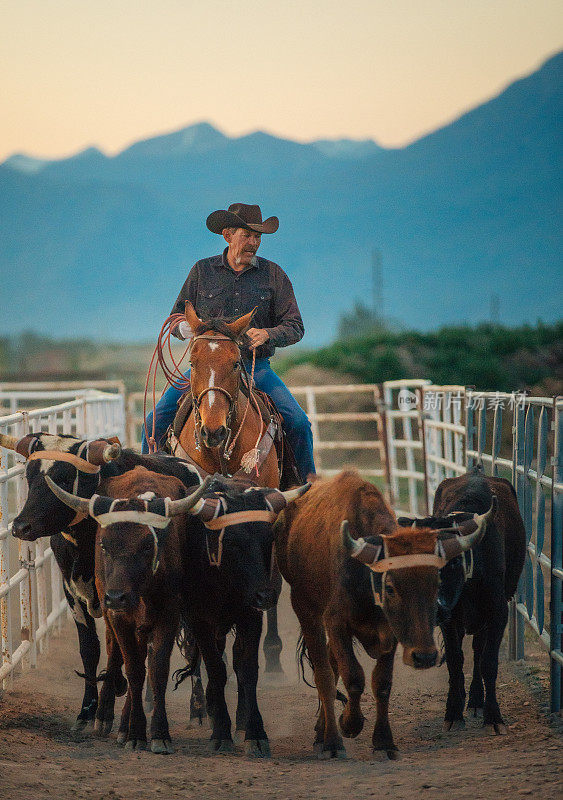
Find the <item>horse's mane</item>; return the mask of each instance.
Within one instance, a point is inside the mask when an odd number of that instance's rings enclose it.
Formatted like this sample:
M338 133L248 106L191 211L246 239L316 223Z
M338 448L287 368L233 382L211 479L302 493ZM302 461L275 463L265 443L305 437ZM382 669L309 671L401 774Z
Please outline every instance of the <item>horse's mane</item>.
M238 345L248 346L249 343L245 334L237 338L227 326L227 324L232 320L216 317L218 318L211 318L202 321L193 332L196 337L210 331L219 333L225 336Z

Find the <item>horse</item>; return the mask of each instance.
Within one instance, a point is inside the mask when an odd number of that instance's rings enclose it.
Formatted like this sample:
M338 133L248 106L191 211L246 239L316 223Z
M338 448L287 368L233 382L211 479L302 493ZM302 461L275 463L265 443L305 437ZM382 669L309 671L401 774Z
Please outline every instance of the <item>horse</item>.
M265 423L242 358L240 346L251 322L254 310L230 322L219 319L201 320L190 302L186 302L185 317L193 334L189 346L191 370L190 383L193 408L177 438L171 436L171 450L173 454L186 459L207 474L220 473L224 475L247 474L257 485L269 488L280 488L280 470L274 441L276 434L276 422ZM278 631L277 609L275 605L267 611L267 632L263 643L267 674L283 674L280 659L282 644ZM281 575L276 566L271 580L279 597L282 583ZM243 392L243 375L247 375L248 395Z

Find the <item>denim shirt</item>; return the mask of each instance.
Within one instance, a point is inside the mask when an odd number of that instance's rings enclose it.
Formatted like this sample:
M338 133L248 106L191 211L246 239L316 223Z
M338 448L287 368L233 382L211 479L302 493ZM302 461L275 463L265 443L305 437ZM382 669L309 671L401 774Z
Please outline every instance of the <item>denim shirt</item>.
M278 347L284 347L300 341L304 334L304 328L291 283L284 271L276 264L258 256L253 259L253 263L238 273L227 262L227 247L222 254L201 260L192 267L173 307L171 313L184 313L185 301L190 301L201 319L220 317L230 319L239 317L256 308L251 327L266 329L270 339L256 350L256 358L270 358ZM251 354L244 352L246 358Z

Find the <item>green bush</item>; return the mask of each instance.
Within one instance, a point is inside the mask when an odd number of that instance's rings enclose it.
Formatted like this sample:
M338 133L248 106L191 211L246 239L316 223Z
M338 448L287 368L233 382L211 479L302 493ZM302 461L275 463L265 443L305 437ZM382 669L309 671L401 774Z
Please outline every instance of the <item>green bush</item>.
M475 326L449 326L428 333L375 329L361 336L339 340L328 346L314 351L304 352L277 361L276 368L282 375L293 366L305 363L352 375L360 381L377 383L400 378L425 377L438 384L452 384L473 385L479 390L511 391L535 385L549 377L561 378L563 351L563 321L549 327L539 321L536 327L525 325L515 329L486 323Z

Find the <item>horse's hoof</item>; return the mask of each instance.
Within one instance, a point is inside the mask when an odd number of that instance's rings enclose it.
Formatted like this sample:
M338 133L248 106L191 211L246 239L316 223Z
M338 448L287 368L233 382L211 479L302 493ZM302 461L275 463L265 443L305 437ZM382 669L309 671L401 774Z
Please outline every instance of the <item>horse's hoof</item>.
M400 760L401 756L397 748L393 746L391 747L387 746L389 747L385 747L372 750L373 758L373 762L379 762L384 763L390 760Z
M245 729L237 729L235 732L234 736L234 740L235 744L240 745L244 744L245 738Z
M505 735L508 733L508 729L504 723L492 723L483 725L485 732L492 736L501 735Z
M232 739L211 739L210 744L210 748L213 753L217 753L221 754L230 753L234 752L234 744Z
M106 738L111 732L113 725L113 718L109 719L96 719L94 723L94 731L95 735L102 738Z
M244 752L245 756L253 758L271 758L271 752L269 742L267 739L260 740L258 739L252 739L250 740L245 740L244 745Z
M464 718L460 719L452 720L445 720L443 724L443 730L446 732L461 730L465 729L466 726Z
M315 742L313 745L313 752L317 757L322 753L323 749L323 743L321 742Z
M119 731L117 734L116 740L118 745L120 746L124 746L127 740L127 732L125 731Z
M82 719L78 717L73 724L70 729L72 734L76 736L80 735L81 733L85 732L86 728L92 724L93 720L89 719Z
M321 761L328 761L332 758L342 759L347 758L346 749L343 744L334 746L323 744L321 744L322 749L317 752L317 758Z
M146 740L140 739L129 739L125 745L125 750L129 752L133 752L143 751L147 749L147 744Z
M336 759L343 760L347 758L347 754L345 748L341 747L336 749L324 749L318 753L317 758L320 760L327 760Z
M171 743L170 739L152 739L150 747L152 753L159 754L174 754L174 749Z
M341 714L339 720L339 724L342 734L347 738L353 738L357 737L364 727L365 717L362 715L355 717L350 716L346 718L344 714Z

